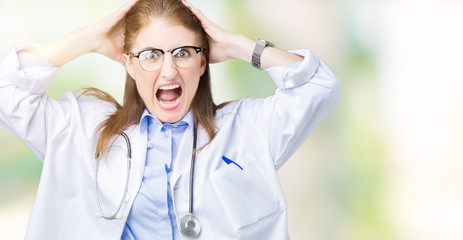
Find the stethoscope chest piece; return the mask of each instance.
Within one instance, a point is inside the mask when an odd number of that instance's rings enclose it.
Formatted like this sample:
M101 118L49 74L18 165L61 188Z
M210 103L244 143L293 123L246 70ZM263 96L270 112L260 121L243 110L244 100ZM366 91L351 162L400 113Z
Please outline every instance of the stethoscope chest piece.
M196 237L200 234L201 228L201 224L197 218L191 214L190 214L183 216L180 220L180 232L186 236L195 237Z

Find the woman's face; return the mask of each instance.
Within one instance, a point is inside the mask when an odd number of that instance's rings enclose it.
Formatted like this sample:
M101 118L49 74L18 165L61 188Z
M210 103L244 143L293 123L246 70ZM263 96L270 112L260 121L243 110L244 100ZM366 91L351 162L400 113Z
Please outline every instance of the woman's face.
M127 70L136 83L139 94L143 100L148 111L162 122L173 123L181 120L190 108L198 86L200 77L204 72L206 68L206 61L203 53L193 51L192 57L194 58L192 66L188 68L180 68L174 63L171 52L165 52L163 65L157 70L150 72L144 70L139 63L140 60L135 57L125 57ZM183 46L193 46L200 47L196 34L182 25L174 24L162 18L151 19L151 22L140 31L133 44L132 52L137 52L142 50L154 48L161 49L165 51L174 49ZM150 58L154 57L151 53ZM180 56L184 55L180 52Z

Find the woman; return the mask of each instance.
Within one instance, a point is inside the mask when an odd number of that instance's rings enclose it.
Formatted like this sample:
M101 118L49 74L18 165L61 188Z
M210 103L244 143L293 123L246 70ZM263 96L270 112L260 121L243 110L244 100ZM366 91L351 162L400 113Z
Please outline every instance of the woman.
M26 236L29 239L288 239L285 203L276 172L322 120L330 113L339 100L340 82L322 62L307 50L288 52L280 50L263 41L253 41L243 36L229 33L212 22L190 3L173 0L140 0L130 2L117 12L94 25L78 29L60 39L44 46L30 46L10 52L0 65L0 122L24 140L43 162L42 174ZM85 93L98 97L92 98L69 91L58 101L48 97L43 93L60 67L75 58L89 52L96 52L126 65L127 75L123 106L119 105L107 94L92 88ZM274 96L264 99L245 99L220 106L213 104L210 86L209 63L219 63L230 59L240 59L267 70L278 88Z

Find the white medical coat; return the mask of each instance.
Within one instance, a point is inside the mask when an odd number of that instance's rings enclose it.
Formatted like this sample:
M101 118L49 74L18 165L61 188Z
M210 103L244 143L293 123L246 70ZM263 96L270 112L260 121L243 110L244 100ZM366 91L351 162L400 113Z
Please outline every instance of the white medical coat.
M263 99L244 99L229 104L216 112L217 135L209 145L197 154L194 177L194 214L202 222L202 231L197 239L223 239L276 240L289 239L287 228L286 205L276 172L306 139L314 129L333 109L339 100L341 89L340 82L325 64L307 50L293 51L305 57L304 61L285 67L275 67L267 70L278 88L273 96ZM60 100L51 99L44 92L59 69L49 66L39 66L21 70L15 49L8 54L0 65L0 122L17 136L24 140L43 163L43 168L37 193L26 234L26 239L120 239L125 222L141 183L144 169L147 147L147 135L141 133L138 124L125 130L130 139L132 148L132 161L127 198L124 202L120 214L121 218L111 221L96 217L97 208L94 189L94 156L96 140L95 128L116 109L109 103L68 91ZM112 148L108 159L100 161L98 181L101 205L108 216L116 209L125 184L126 154L126 144L123 138L119 137ZM190 163L192 148L192 130L188 128L181 143L171 178L174 205L178 220L188 212L188 195ZM208 142L208 135L200 128L198 134L198 147ZM223 155L241 165L242 170L232 163L228 165L221 159Z

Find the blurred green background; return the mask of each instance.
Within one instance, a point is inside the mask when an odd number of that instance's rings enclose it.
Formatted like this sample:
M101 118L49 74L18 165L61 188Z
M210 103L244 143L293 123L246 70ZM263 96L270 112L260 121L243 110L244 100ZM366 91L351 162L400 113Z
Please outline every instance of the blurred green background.
M271 41L284 50L308 48L330 66L343 82L343 95L339 104L330 117L319 126L279 173L288 206L288 224L292 239L348 240L380 240L397 239L410 240L463 239L463 155L461 148L463 141L463 76L462 71L463 43L463 3L456 1L309 0L248 0L190 0L210 18L229 31L245 35L252 39L263 38ZM72 1L68 0L12 1L0 0L0 57L20 44L32 42L44 44L65 34L78 27L90 24L118 9L126 1L94 0ZM0 239L23 239L40 176L41 164L24 143L0 126ZM121 99L125 72L122 66L95 54L89 54L63 66L47 93L57 99L65 92L87 86L94 86L111 92L116 98ZM214 99L217 103L247 97L265 97L272 94L276 88L265 72L254 69L247 63L234 60L212 66Z

